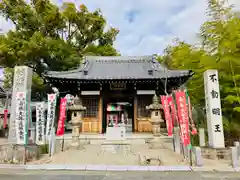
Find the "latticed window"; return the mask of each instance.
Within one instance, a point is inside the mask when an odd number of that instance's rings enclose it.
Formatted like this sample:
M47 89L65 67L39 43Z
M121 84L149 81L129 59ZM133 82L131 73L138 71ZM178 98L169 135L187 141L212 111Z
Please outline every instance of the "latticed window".
M138 118L143 118L150 117L150 113L147 109L146 111L146 106L148 106L153 103L152 102L153 95L141 95L143 96L138 96Z
M84 117L94 118L98 116L98 110L99 102L99 98L94 96L83 96L82 98L82 102L83 106L87 107L86 108L86 111L84 111Z

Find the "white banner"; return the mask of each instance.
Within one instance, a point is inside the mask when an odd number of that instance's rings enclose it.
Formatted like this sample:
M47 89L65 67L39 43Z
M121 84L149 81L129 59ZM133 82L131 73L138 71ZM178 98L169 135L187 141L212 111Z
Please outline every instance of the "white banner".
M223 148L225 147L224 136L222 118L221 103L219 87L218 72L217 70L206 70L204 74L205 97L206 110L207 118L208 132L208 136L209 146L213 148Z
M36 144L41 145L45 144L45 125L44 108L44 102L39 102L41 103L36 103Z
M56 102L56 94L48 94L48 104L47 119L46 133L46 137L49 139L50 138L52 129L54 125L55 116Z
M25 133L29 133L24 131L26 131L26 120L27 122L26 112L27 108L26 110L26 92L17 92L16 95L16 118L15 122L16 132L16 136L17 144L22 144L22 146L25 142L24 140L25 134Z

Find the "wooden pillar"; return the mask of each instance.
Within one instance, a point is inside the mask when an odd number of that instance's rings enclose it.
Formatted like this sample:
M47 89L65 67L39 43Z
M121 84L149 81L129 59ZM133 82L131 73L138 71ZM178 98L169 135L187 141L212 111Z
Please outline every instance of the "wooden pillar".
M100 94L99 103L99 114L98 112L99 119L98 117L99 121L99 133L102 133L102 128L103 114L103 109L102 105L103 107L102 94Z
M137 111L138 105L137 100L137 96L135 93L134 98L134 117L133 115L134 119L134 132L137 132L138 130L137 116Z

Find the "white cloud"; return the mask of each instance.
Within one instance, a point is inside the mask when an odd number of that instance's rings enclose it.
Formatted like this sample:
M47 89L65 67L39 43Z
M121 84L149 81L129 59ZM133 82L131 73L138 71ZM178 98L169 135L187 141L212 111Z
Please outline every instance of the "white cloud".
M14 28L13 22L12 24L10 21L7 21L2 17L0 15L0 33L5 33Z
M161 53L167 44L171 43L172 39L177 37L190 43L197 43L196 33L197 33L202 23L206 20L205 11L207 7L206 0L137 0L97 0L68 0L77 4L75 5L85 4L91 11L97 8L101 9L108 22L108 26L112 26L120 29L120 33L114 46L120 51L122 55L146 55L150 54ZM127 15L132 11L137 13L132 24L127 19ZM229 4L234 3L236 9L240 10L240 0L229 0ZM61 4L64 0L51 0L57 4ZM10 27L5 23L3 27L5 31Z

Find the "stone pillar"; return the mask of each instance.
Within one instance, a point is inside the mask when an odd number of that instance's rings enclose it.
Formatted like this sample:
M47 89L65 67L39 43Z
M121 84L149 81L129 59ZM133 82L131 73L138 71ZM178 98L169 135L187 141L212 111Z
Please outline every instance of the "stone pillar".
M30 132L31 136L29 138L31 139L33 144L35 144L36 140L36 127L32 127L30 130Z
M194 147L193 151L194 149L195 161L196 166L200 167L204 165L203 160L202 153L201 152L201 148L199 147Z
M199 128L199 143L200 147L205 147L206 146L205 139L205 132L204 128Z
M27 97L28 105L27 110L28 108L28 121L30 121L30 117L31 109L30 111L31 105L31 93L32 77L32 73L33 75L32 69L26 66L15 66L14 73L12 93L11 105L11 109L9 126L9 130L8 141L11 143L16 143L16 130L15 126L16 112L16 105L15 100L16 102L16 96L17 92L27 92ZM29 122L29 126L31 123L32 122Z
M180 135L180 129L178 127L174 127L174 136L173 134L174 142L175 152L179 153L180 154L181 154L181 150Z
M240 151L240 142L238 141L234 141L234 145L237 149L237 157L239 161Z
M52 142L48 145L50 145L50 149L49 150L51 151L49 152L52 157L55 153L56 151L56 134L55 136L56 129L57 128L53 127L51 133L50 140Z
M231 147L231 164L233 168L235 168L239 166L238 158L238 154L237 149L236 147Z
M83 122L72 122L72 146L78 146L79 144L79 139L80 133L81 123Z

